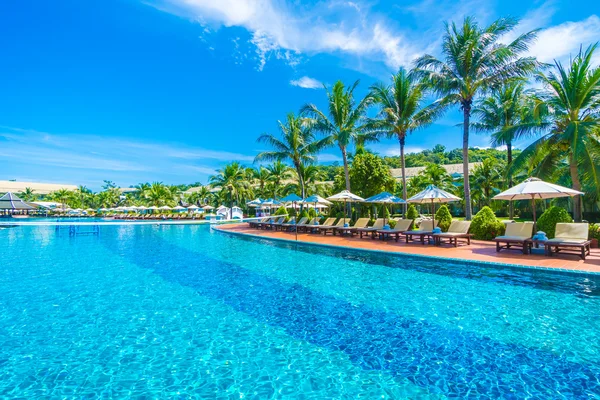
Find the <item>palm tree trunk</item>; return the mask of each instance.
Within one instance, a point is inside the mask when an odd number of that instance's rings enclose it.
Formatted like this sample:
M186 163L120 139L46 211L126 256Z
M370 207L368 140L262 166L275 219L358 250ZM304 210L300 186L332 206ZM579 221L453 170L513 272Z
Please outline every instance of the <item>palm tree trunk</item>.
M470 117L471 107L470 103L465 103L467 104L463 104L464 123L463 126L463 164L464 186L465 214L465 219L469 222L472 218L472 211L470 191L469 174L468 146L469 142L469 131Z
M569 160L571 177L574 190L581 191L581 185L578 174L577 162L574 155L570 155ZM573 199L573 217L576 222L582 222L581 196L574 196Z
M346 190L350 191L351 189L350 185L349 172L349 171L346 148L342 147L341 149L343 158L343 163L345 176Z
M405 170L405 157L404 152L405 142L405 138L404 133L400 138L399 143L400 141L400 151L401 165L402 183L403 189L402 187L402 192L403 200L407 200L407 188ZM407 203L403 203L403 218L407 217L406 216L407 210Z
M509 170L508 175L508 185L510 189L513 185L512 175L510 171L510 167L512 163L512 145L511 141L507 141L507 161L508 167L507 169ZM514 219L514 205L513 201L509 201L509 219Z

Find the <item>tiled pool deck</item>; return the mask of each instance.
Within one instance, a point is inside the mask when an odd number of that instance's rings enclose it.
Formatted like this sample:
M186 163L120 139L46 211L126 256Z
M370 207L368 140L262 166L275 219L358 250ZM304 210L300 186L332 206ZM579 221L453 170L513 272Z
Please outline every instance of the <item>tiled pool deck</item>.
M600 249L591 249L591 255L587 257L585 261L574 255L562 254L549 257L542 255L524 255L517 250L496 252L494 243L482 241L472 241L470 246L462 245L456 248L448 245L438 246L406 243L401 240L397 243L393 240L384 241L367 238L360 239L356 236L352 237L346 236L342 237L329 235L300 233L296 237L299 242L369 250L383 251L466 260L547 268L596 273L600 273ZM260 230L249 228L247 223L223 225L214 228L232 233L274 239L296 241L295 233L266 230Z

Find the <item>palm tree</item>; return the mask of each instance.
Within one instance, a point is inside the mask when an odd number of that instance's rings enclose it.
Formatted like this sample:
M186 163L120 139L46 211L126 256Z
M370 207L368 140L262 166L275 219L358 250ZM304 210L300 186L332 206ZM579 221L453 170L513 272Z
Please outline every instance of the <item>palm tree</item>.
M26 187L24 191L20 193L19 192L19 197L23 200L27 202L37 201L37 195L33 194L35 190L29 187Z
M150 186L145 195L149 203L154 206L162 206L167 205L174 204L173 196L168 186L165 185L161 182L153 182Z
M346 88L342 81L337 81L333 86L331 91L327 90L328 104L328 116L317 108L314 104L308 104L303 107L301 113L309 117L311 121L308 121L314 129L324 134L326 136L316 145L320 148L337 144L342 154L344 169L346 189L350 191L350 185L347 148L352 143L358 142L361 143L361 137L367 132L364 124L365 114L368 107L372 102L372 97L368 95L357 103L354 97L354 91L359 83L357 80L350 88Z
M585 52L581 50L566 69L560 62L555 61L555 70L547 74L539 73L538 78L546 89L539 95L548 113L549 123L544 134L524 150L515 161L515 168L528 161L534 166L539 177L553 173L554 167L566 160L569 167L569 173L573 189L582 190L582 180L586 182L586 186L600 189L600 67L592 67L592 59L598 44L587 47ZM580 221L583 215L579 199L573 202L573 213L576 221Z
M479 192L480 199L484 205L490 205L492 194L498 191L502 185L502 175L499 163L495 158L485 158L483 162L474 168L471 178L473 192Z
M491 95L481 100L473 110L473 114L479 121L472 123L472 127L479 132L491 133L491 145L494 147L507 146L507 165L511 165L513 161L513 145L515 140L531 134L540 128L540 125L531 114L533 97L528 97L523 80L513 80L507 82L499 88L492 91ZM507 167L506 171L509 188L513 186L513 175L511 169ZM514 218L514 205L510 201L509 208L509 218Z
M423 177L423 182L427 185L434 185L442 189L447 190L454 190L453 180L444 167L440 165L433 163L428 163L425 168L418 174Z
M299 180L301 196L306 198L306 193L305 182L303 178L302 170L308 165L313 164L316 160L315 154L320 150L324 143L316 140L311 125L305 119L295 116L294 113L289 113L285 122L278 121L281 139L271 134L264 134L259 137L257 141L269 144L274 150L262 152L256 156L255 161L289 161L293 165Z
M257 195L260 196L268 197L268 194L266 192L266 187L268 183L270 175L268 170L265 167L261 166L253 170L253 180L256 185L258 185Z
M459 105L463 112L463 162L465 213L467 221L472 217L469 181L469 162L468 157L470 120L473 103L477 97L500 85L507 80L517 77L524 77L532 73L539 65L533 57L520 57L521 53L527 50L529 43L536 38L536 30L521 35L509 44L503 44L499 42L500 37L508 33L517 25L518 21L511 18L500 18L487 27L481 29L472 17L466 17L461 28L454 24L447 24L442 49L444 59L440 60L431 55L424 55L417 59L416 66L422 79L435 92L442 96L438 103L439 107L444 108L454 105Z
M399 143L402 175L402 199L407 200L407 187L405 171L405 158L404 151L407 135L432 123L438 108L428 107L422 107L426 94L414 73L406 71L403 67L392 77L392 85L378 84L371 87L371 94L375 103L379 104L380 110L376 120L370 120L370 127L380 133L397 139ZM403 210L406 212L406 203Z
M239 205L246 199L252 196L252 189L247 178L245 169L237 162L232 162L221 169L217 170L217 174L209 177L210 184L214 187L219 187L221 196L224 200L228 201L229 205L233 206L235 202Z
M289 166L285 164L280 161L275 161L274 163L266 167L268 174L268 180L269 186L271 190L271 197L278 198L286 182L285 181L291 179L291 170Z
M60 189L54 192L53 193L53 198L61 202L63 210L65 209L68 202L71 198L72 198L73 194L72 192L66 189Z

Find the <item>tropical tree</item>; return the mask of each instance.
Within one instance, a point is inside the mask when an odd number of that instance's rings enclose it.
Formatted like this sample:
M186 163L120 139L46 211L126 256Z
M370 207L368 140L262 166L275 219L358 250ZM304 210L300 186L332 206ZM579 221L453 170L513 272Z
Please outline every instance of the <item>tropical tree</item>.
M434 185L442 189L451 191L454 189L453 180L444 167L440 165L432 163L428 163L426 166L419 174L423 179L423 183L427 186L428 185Z
M493 158L487 158L474 168L471 176L472 192L478 195L480 202L480 208L484 206L490 206L491 200L493 196L502 186L502 177L501 166L497 160Z
M528 162L538 176L543 177L554 171L555 167L566 161L569 167L569 173L573 189L582 190L582 181L589 187L594 187L597 192L600 187L600 67L591 65L597 44L588 47L585 51L581 50L566 68L561 62L555 61L554 71L538 74L538 78L544 86L544 91L540 94L540 98L548 113L549 122L544 133L521 153L514 163L515 169ZM576 221L580 221L582 217L581 203L578 198L573 204L573 213Z
M532 134L540 128L540 123L532 112L535 98L526 94L524 80L513 80L492 91L491 95L481 100L473 110L473 116L477 118L476 122L472 123L472 127L479 132L491 134L491 145L495 147L506 146L507 152L507 165L511 165L513 161L513 147L515 140ZM513 186L513 175L510 168L506 168L506 176L509 188ZM514 218L514 211L513 202L509 203L509 218Z
M528 76L539 66L534 57L521 57L520 54L527 50L528 46L536 37L536 30L521 35L508 44L501 43L500 38L508 33L518 24L518 20L510 18L501 18L484 28L480 27L472 17L466 17L461 27L454 23L446 25L446 33L443 38L442 50L444 57L442 61L431 55L424 55L417 59L416 67L421 78L431 89L442 97L437 103L440 108L458 105L463 111L463 162L465 213L467 221L472 218L469 179L469 161L468 157L470 120L473 104L477 97L500 85L510 79Z
M267 181L268 183L267 190L273 198L279 197L282 193L283 188L287 182L285 182L292 177L291 170L289 166L280 161L275 161L274 163L267 166L266 169L268 172L268 177Z
M416 75L402 67L393 77L391 85L380 83L371 87L371 96L380 109L376 119L369 121L370 125L377 133L395 138L399 141L402 178L402 196L405 201L407 197L406 167L404 151L407 135L432 123L439 108L431 107L423 107L426 94ZM406 204L403 209L406 211Z
M174 205L173 195L169 187L165 185L161 182L153 182L150 186L145 193L145 197L148 203L153 206L157 206Z
M218 170L217 169L217 174L209 177L209 181L212 186L220 188L220 197L231 206L235 204L242 204L245 200L250 198L253 194L252 189L247 177L245 170L238 162L233 162Z
M34 192L36 191L30 187L26 187L24 191L20 193L19 192L19 197L23 200L27 202L37 201L37 196Z
M52 193L52 198L58 201L62 204L62 208L65 209L68 203L72 197L73 196L73 192L63 188L56 191Z
M266 143L271 146L273 150L261 152L255 157L255 162L262 161L289 161L293 166L299 181L301 196L306 198L306 190L304 178L302 171L309 165L313 164L316 160L315 155L325 143L316 140L311 125L305 119L295 116L293 112L287 115L285 122L278 121L280 133L280 138L270 134L263 134L258 138L258 142Z
M347 89L342 81L337 81L333 86L331 91L327 90L328 106L327 114L320 110L313 104L308 104L303 107L301 112L310 118L308 122L317 131L322 133L326 136L318 142L317 147L322 148L333 145L337 145L342 153L346 190L350 190L350 182L348 160L348 146L354 142L362 143L368 132L365 125L365 114L368 107L372 102L370 94L356 103L354 92L360 81L357 81Z

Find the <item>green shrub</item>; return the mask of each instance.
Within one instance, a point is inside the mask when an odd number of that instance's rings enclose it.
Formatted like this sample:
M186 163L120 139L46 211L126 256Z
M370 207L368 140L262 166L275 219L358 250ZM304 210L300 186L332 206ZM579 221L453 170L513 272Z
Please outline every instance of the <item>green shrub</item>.
M391 229L395 228L395 227L397 223L397 221L395 220L388 220L387 223L390 227Z
M573 222L573 221L569 213L563 208L555 206L552 206L545 211L537 220L537 230L545 232L548 238L554 238L557 223L569 223Z
M595 239L599 241L600 241L600 224L590 224L589 227L589 235L588 237L591 241L591 239Z
M334 217L339 219L340 218L344 218L344 214L345 215L343 211L338 211L335 215Z
M419 214L416 208L413 204L410 204L407 210L406 218L415 220L416 219L419 217Z
M307 217L306 218L310 217L309 212L308 213L306 209L304 209L300 212L299 219L303 218Z
M310 208L312 209L309 209L307 215L308 213L308 215L311 219L317 217L317 213L315 209L314 208Z
M287 209L283 206L279 208L273 215L278 216L287 216L288 214Z
M438 221L438 226L443 232L447 232L450 225L452 221L452 216L447 206L446 205L442 205L437 211L435 217L436 221Z
M485 206L474 216L471 224L470 231L474 236L475 239L484 240L490 240L504 233L505 229L505 225L499 220L497 218L491 208L487 206Z

